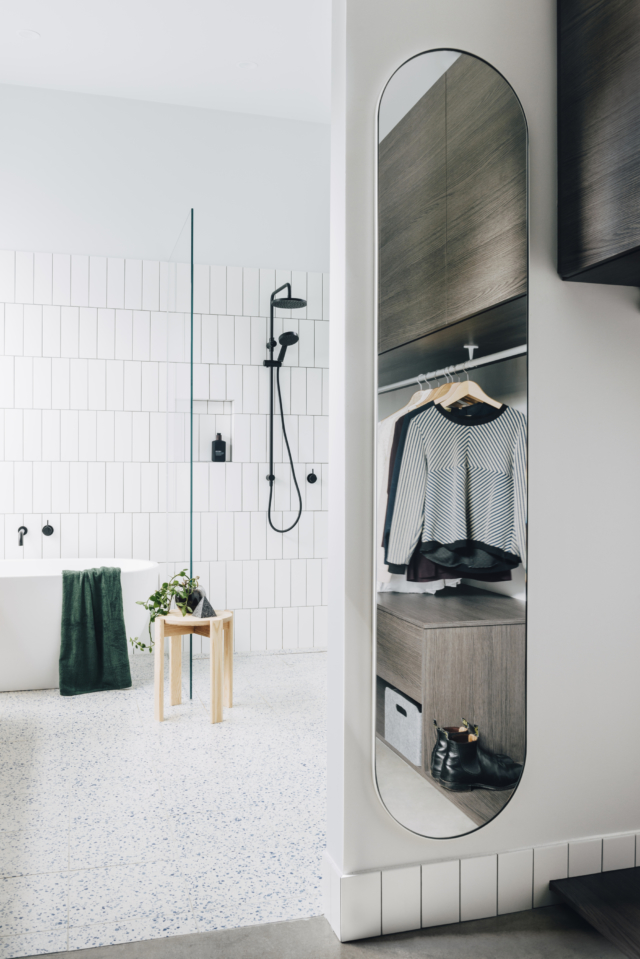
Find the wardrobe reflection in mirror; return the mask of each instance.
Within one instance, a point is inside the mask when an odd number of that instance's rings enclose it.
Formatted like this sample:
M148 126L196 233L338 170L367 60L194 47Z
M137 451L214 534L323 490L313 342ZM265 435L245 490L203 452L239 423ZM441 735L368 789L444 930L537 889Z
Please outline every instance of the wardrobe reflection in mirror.
M527 133L521 105L506 79L486 62L466 53L441 49L414 57L393 74L381 99L378 124L378 416L376 458L376 546L375 765L379 794L388 811L408 829L436 839L471 832L494 818L511 798L520 781L525 757L526 573L527 255Z

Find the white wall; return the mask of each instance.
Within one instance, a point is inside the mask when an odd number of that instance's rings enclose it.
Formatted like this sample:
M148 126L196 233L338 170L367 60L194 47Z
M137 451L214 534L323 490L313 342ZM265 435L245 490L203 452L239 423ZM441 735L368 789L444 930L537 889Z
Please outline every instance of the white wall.
M167 260L190 207L196 210L196 258L197 262L326 272L328 264L329 125L15 86L0 86L0 124L3 144L0 157L0 248Z
M189 294L188 271L179 271L176 301L166 304L166 262L0 251L0 558L134 557L167 563L172 573L188 566L189 449L187 415L178 413L167 426L167 379L177 383L177 397L189 397ZM258 650L321 646L326 644L326 562L328 351L328 276L317 273L197 266L194 291L194 567L216 608L234 609L236 650ZM276 336L284 327L299 332L300 344L288 351L281 377L286 423L304 506L300 524L284 536L267 529L267 453L268 371L263 367L270 291L290 280L296 295L309 299L307 308L276 320ZM297 499L275 424L275 525L290 525L297 511ZM211 442L220 431L232 460L223 465L211 463ZM18 543L18 527L24 523L29 531L21 548ZM56 531L47 539L40 531L48 519ZM313 486L304 481L313 466L319 479Z
M640 331L636 290L563 283L555 272L556 200L555 2L548 0L516 5L509 0L456 0L456 4L407 0L334 0L334 137L332 147L332 271L330 575L329 783L328 850L341 874L411 863L479 856L577 838L635 831L640 825L638 794L640 757L628 748L628 737L611 732L634 727L640 664L635 553L639 527L637 480L640 464L635 397ZM528 676L528 753L522 783L499 818L470 836L452 840L428 840L407 832L391 818L378 800L372 777L373 443L375 411L375 292L374 271L375 115L378 97L390 75L405 59L426 49L452 47L483 57L505 75L521 99L530 132L530 500ZM605 397L613 395L603 384L615 384L615 405Z

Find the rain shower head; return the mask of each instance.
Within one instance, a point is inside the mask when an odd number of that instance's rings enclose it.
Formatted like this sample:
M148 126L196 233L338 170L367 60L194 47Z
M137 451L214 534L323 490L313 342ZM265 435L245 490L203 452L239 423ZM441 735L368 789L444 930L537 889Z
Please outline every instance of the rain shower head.
M272 300L272 307L279 309L297 309L306 307L307 301L301 298L287 297L284 297Z

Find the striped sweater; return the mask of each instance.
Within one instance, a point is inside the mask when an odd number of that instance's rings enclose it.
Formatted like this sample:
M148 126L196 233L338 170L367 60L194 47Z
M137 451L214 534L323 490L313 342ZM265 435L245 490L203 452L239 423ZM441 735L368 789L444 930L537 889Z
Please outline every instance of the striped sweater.
M506 405L497 410L487 406L449 411L431 404L407 419L403 449L399 448L385 526L386 561L393 572L403 571L420 539L420 550L434 561L444 566L457 567L463 576L465 569L513 568L526 558L526 417Z

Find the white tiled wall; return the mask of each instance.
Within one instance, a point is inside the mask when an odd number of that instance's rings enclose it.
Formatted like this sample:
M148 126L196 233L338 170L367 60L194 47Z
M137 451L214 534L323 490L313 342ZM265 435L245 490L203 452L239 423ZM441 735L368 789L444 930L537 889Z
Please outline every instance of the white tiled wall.
M167 263L98 257L1 251L0 256L0 510L4 527L0 532L0 552L7 558L50 556L152 558L180 570L188 561L188 526L183 504L188 503L188 419L182 411L167 417L167 395L189 396L189 271L178 266L175 290ZM326 548L328 384L328 276L322 274L197 265L194 286L194 568L215 605L236 611L236 648L249 651L326 645ZM301 342L288 351L281 378L286 423L304 508L300 524L285 536L271 532L266 521L268 372L264 367L270 292L290 280L294 295L308 299L308 307L276 318L276 338L285 328L297 331ZM274 523L288 527L295 517L296 495L286 465L276 466ZM221 431L231 462L211 464L211 441ZM283 464L281 433L276 423L276 463ZM23 548L19 547L17 528L22 524L30 528ZM56 531L48 540L39 532L48 518ZM312 486L304 479L313 467L320 480Z
M573 875L593 874L610 869L629 869L640 866L640 835L627 834L580 840L471 858L408 866L342 876L326 851L323 857L323 890L326 917L342 942L389 933L477 919L549 905L560 900L549 888L550 881Z

